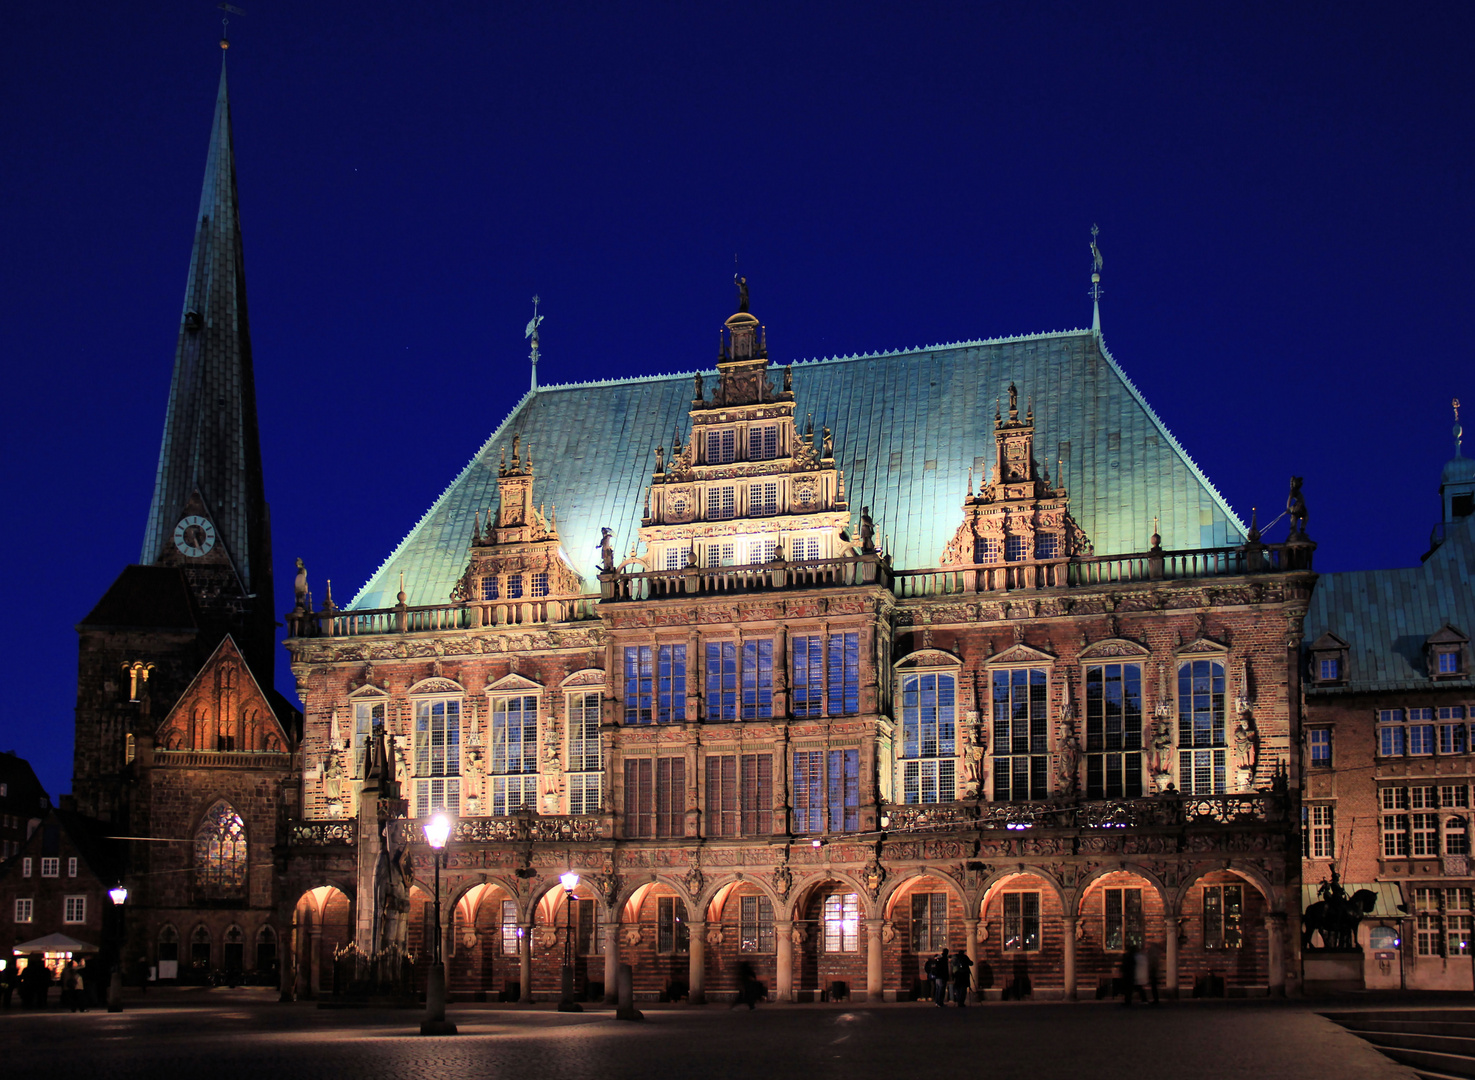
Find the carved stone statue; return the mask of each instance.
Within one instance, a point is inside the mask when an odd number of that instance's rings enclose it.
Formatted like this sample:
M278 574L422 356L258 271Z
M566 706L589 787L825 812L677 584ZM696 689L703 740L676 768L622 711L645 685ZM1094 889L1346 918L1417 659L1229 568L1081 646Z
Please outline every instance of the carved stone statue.
M983 772L984 748L975 742L966 747L964 754L962 794L964 798L979 798L982 794L984 778Z
M1174 737L1171 710L1160 708L1151 724L1150 743L1151 749L1149 763L1150 772L1156 777L1161 788L1165 780L1171 776Z
M301 558L296 558L297 571L294 581L294 594L296 611L306 611L308 587L305 565Z
M783 391L787 393L792 393L793 389L793 379L792 366L787 366L784 368L783 381Z
M404 952L407 942L409 902L408 897L413 877L413 869L392 818L385 821L381 829L383 845L376 863L374 877L375 916L374 939L375 951L382 954L394 950Z
M340 798L342 793L342 782L345 772L341 751L335 748L329 751L325 760L323 773L325 797L331 800L336 800Z
M750 303L748 286L745 277L735 274L734 280L738 293L738 311L742 313L748 313Z
M1060 755L1060 767L1063 793L1072 796L1079 794L1080 782L1079 770L1081 758L1081 748L1078 736L1072 729L1063 740Z
M1308 514L1306 503L1302 494L1303 477L1291 476L1290 489L1286 506L1287 513L1291 520L1291 533L1305 535L1307 526Z
M1253 779L1258 757L1258 738L1251 713L1245 711L1236 720L1233 733L1236 765L1248 774L1247 779Z
M601 531L602 535L599 547L601 554L602 569L607 572L613 572L615 568L615 557L612 539L612 529L605 527Z
M874 542L874 523L869 514L869 506L863 506L860 522L860 531L861 549L863 553L872 553L876 550Z
M828 426L822 427L822 454L823 458L828 460L833 458L833 435L831 430Z
M703 381L702 376L699 372L694 374L693 378L694 382L694 400L699 402L703 400Z
M655 472L659 474L664 472L664 447L660 446L655 448L656 466Z

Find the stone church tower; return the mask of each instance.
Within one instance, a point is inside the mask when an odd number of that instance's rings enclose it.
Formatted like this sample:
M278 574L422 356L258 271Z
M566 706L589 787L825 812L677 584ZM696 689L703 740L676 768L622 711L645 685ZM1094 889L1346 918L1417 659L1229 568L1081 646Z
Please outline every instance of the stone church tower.
M127 566L80 625L74 776L76 807L123 836L151 838L130 843L127 956L159 963L159 978L217 969L255 970L275 962L270 849L277 839L279 815L295 790L291 765L298 730L297 714L273 689L274 632L269 513L264 495L226 73L222 67L155 482L139 564Z

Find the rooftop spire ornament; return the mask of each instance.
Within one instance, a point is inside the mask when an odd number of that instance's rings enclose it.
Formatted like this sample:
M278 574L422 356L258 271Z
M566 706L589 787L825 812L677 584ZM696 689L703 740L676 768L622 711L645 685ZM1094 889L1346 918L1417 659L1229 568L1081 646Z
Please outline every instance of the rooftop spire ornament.
M1096 239L1099 234L1099 226L1093 223L1091 230L1092 239L1089 246L1092 258L1092 264L1091 285L1089 293L1093 301L1093 314L1092 331L1099 336L1101 330L1099 302L1102 293L1102 289L1100 283L1103 258Z
M530 391L535 392L538 388L536 367L540 356L539 345L539 326L544 317L538 314L539 296L535 295L532 299L534 306L534 313L525 330L525 337L531 339L531 349L530 358L532 367L531 376Z
M222 18L222 37L219 42L221 50L227 50L230 46L228 35L229 14L243 15L244 11L228 3L217 3L217 8L225 13Z

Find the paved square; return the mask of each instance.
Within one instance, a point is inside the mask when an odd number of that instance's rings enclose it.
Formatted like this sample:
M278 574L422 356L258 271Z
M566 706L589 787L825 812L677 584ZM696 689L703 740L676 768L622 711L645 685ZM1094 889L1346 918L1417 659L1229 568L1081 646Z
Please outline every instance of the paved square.
M278 1005L263 992L222 990L130 1001L122 1014L12 1011L0 1015L5 1072L21 1077L74 1076L160 1080L201 1076L214 1080L293 1080L298 1077L595 1077L613 1080L674 1080L687 1077L844 1078L943 1076L1017 1077L1032 1080L1175 1080L1231 1078L1293 1080L1410 1080L1414 1075L1302 1004L1263 1002L1187 1002L1127 1008L1105 1003L996 1005L944 1010L925 1005L891 1005L875 1008L817 1005L760 1007L757 1011L674 1007L647 1008L645 1024L618 1023L607 1010L562 1015L550 1009L453 1005L447 1016L461 1027L458 1037L426 1038L414 1034L421 1014L411 1010L322 1010L306 1005Z

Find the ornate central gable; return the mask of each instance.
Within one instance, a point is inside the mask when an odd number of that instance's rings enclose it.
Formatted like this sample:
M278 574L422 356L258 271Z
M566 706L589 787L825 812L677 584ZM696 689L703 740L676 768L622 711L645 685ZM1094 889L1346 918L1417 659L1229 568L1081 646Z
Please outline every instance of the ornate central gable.
M1032 401L1022 420L1019 415L1017 387L1012 383L1008 386L1009 404L1007 421L996 402L994 463L991 474L986 472L975 496L971 469L963 508L964 520L942 553L943 566L979 566L1021 564L1027 575L1041 575L1041 584L1048 584L1054 568L1074 556L1091 554L1091 542L1070 515L1068 495L1063 485L1053 487L1048 472L1036 462L1034 451L1035 422Z
M268 700L231 637L225 637L156 730L155 745L161 750L268 753L287 753L289 746L288 738Z

